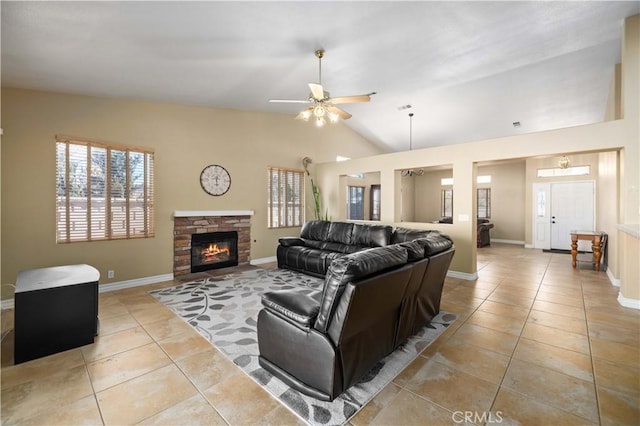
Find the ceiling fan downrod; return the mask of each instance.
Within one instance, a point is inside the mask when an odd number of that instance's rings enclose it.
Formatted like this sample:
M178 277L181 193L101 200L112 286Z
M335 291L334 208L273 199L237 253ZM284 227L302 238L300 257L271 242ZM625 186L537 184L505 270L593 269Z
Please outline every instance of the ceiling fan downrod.
M321 63L325 52L323 49L319 49L315 51L315 55L319 60L319 79L318 84L322 85L322 80L321 76L322 70Z

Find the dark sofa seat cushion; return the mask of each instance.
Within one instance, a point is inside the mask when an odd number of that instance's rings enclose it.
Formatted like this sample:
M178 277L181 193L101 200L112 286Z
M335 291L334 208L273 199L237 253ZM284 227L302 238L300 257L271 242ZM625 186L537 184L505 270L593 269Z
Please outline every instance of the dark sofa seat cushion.
M289 319L303 327L308 328L315 322L319 309L319 299L321 295L320 291L315 291L310 294L306 294L302 293L298 290L282 290L280 291L264 293L262 297L262 305L275 312Z
M399 245L392 245L383 247L374 248L350 254L334 259L328 268L322 294L320 311L314 326L318 331L325 333L328 328L330 319L346 285L349 283L407 263L408 257L407 250Z

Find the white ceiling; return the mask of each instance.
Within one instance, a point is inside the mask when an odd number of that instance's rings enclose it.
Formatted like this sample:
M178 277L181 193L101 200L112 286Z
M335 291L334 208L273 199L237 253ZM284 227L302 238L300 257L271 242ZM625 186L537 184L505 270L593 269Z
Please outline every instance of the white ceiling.
M317 81L318 64L313 51L324 47L322 83L333 97L378 92L367 104L346 104L343 108L354 116L345 123L370 140L393 152L409 149L409 112L413 112L413 148L442 145L585 124L602 121L614 66L619 61L623 18L640 13L640 1L612 2L330 2L1 2L2 86L290 114L293 118L301 105L268 103L271 98L306 99L309 91L307 83ZM412 109L399 111L398 107L409 104ZM521 121L521 128L513 128L513 121Z

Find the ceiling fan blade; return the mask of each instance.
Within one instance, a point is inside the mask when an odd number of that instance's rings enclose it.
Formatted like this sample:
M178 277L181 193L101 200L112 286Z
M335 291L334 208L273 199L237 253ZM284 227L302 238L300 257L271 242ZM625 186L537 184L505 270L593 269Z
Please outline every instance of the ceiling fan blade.
M314 108L312 105L311 107L309 107L300 112L295 118L295 119L299 119L307 121L311 115Z
M313 83L309 83L309 87L313 96L313 98L319 101L324 99L324 93L323 88L321 84Z
M275 99L270 99L269 102L274 103L311 103L311 101L309 100L295 100Z
M341 119L346 120L352 117L352 115L341 109L337 107L332 105L328 105L327 108L330 113L333 113L338 115Z
M336 104L348 103L365 102L369 102L370 100L370 96L368 95L358 95L354 96L348 96L332 98L330 100L331 103Z

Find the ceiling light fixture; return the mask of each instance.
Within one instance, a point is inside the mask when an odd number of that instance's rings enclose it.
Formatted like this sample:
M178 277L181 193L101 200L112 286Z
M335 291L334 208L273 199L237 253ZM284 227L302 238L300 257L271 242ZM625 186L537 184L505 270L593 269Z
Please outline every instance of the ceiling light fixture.
M422 169L409 169L407 170L402 170L401 172L401 176L404 177L422 176L424 174L424 170ZM413 150L412 149L412 121L414 114L410 113L408 114L409 118L409 127L410 132L409 143L409 151Z
M569 168L570 164L570 162L567 156L565 155L561 157L561 158L559 161L559 166L561 169L565 169Z

